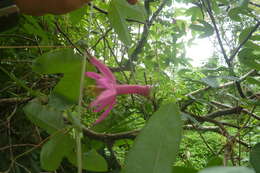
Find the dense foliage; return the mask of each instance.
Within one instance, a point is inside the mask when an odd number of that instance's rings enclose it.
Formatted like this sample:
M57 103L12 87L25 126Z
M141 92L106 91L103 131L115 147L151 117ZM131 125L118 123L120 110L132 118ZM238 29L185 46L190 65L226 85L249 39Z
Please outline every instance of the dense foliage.
M54 171L64 173L76 172L79 167L85 172L166 173L218 173L240 173L260 172L260 72L260 34L259 27L260 5L257 0L147 0L129 3L124 0L112 0L108 1L93 1L82 8L68 14L60 16L47 15L40 17L21 15L18 26L0 33L0 145L0 172L31 172ZM123 95L118 97L116 105L105 120L100 123L92 125L101 113L94 113L88 106L94 100L98 91L93 80L81 74L85 71L98 71L88 60L91 56L95 56L109 66L120 84L152 85L151 97L144 97L137 95ZM190 47L200 39L207 37L214 45L214 51L206 63L199 67L192 66L191 61L187 56Z

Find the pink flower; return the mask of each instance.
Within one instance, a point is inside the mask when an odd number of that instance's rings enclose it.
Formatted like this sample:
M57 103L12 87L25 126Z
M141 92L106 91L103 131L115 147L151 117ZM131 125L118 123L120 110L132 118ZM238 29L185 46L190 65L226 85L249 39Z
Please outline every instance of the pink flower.
M96 80L97 88L103 91L101 93L90 105L90 107L95 108L93 112L99 112L105 109L105 110L100 117L96 120L95 124L96 124L104 120L112 109L116 103L116 97L117 95L126 94L137 94L141 95L146 96L148 97L150 92L150 86L132 85L123 85L117 84L115 76L113 74L108 67L95 58L90 58L90 62L102 73L100 74L93 72L88 72L84 73L89 77Z

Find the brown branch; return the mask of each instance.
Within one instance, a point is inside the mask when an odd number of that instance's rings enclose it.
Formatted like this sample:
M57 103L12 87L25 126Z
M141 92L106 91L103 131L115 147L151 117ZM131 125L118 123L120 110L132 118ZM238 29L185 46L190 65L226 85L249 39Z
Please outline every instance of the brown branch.
M192 125L186 125L182 128L185 130L192 130L204 132L213 132L220 133L220 128L215 126L203 126L195 127Z
M260 116L257 115L248 110L243 108L241 111L242 112L249 115L258 120L260 120ZM224 108L232 108L232 106L220 103L215 101L211 101L211 103Z
M32 48L75 48L75 46L71 46L55 45L38 45L40 46L34 45L29 45L31 46L23 45L25 46L21 45L23 46L0 46L0 49L17 49Z
M103 40L112 29L113 28L109 28L97 41L91 48L91 49L95 49L95 48L101 40Z
M236 81L234 81L228 82L217 87L214 89L219 89L227 87L233 85L237 82L241 82L245 80L248 76L255 74L258 71L254 70L252 70L242 76ZM202 88L191 92L185 95L187 97L193 98L191 97L198 94L199 94L210 89L212 89L212 87L208 86L209 87Z
M209 122L214 124L219 127L219 131L215 131L213 132L219 133L219 134L224 136L228 139L232 139L239 143L247 148L250 148L250 146L246 143L229 135L228 131L225 129L224 125L227 125L227 123L220 122L215 120L200 116L198 116L194 114L186 112L184 112L190 115L196 119L197 121L202 122Z
M14 34L0 34L0 37L9 37L7 38L12 37L14 37L26 40L36 43L39 43L37 41L33 39L22 35Z
M135 130L127 132L117 133L114 134L98 133L91 130L89 128L83 127L83 134L88 137L92 139L93 139L107 143L112 143L117 140L124 139L135 139L138 134L139 134L141 130ZM212 132L221 133L221 131L219 127L215 127L207 126L199 127L195 128L190 125L186 125L182 128L184 128L184 130L195 130L205 132Z
M242 110L242 108L240 107L232 107L234 108L230 108L222 110L221 110L214 112L211 113L205 116L206 117L211 119L215 119L215 118L227 115L234 114L240 114Z
M55 22L55 25L57 29L65 38L82 56L83 54L83 52L78 48L79 47L75 45L67 35L67 34L64 33L58 23L59 22Z
M253 2L249 2L249 4L253 5L260 8L260 4L258 4Z
M218 41L223 55L225 60L227 64L230 69L232 68L232 65L227 55L223 45L219 31L219 30L216 23L215 18L213 15L210 2L208 1L210 0L206 0L207 4L206 6L205 4L205 7L209 15L211 20L214 27L215 33L216 31L217 39Z
M141 38L138 42L136 47L133 52L130 56L128 61L127 61L123 67L115 68L113 68L113 71L117 71L117 72L123 69L124 70L131 70L131 66L133 61L137 61L138 57L139 54L141 53L144 46L147 41L148 36L149 34L149 30L153 23L156 18L162 10L166 4L167 2L167 0L163 0L163 1L158 8L153 14L150 20L144 25L143 32Z
M111 142L121 139L133 139L137 136L140 131L141 130L137 130L126 132L112 134L98 133L91 130L85 127L83 127L83 134L91 138L92 139L93 139L105 142L108 143L106 142Z
M23 103L27 102L33 98L28 97L26 98L4 98L0 99L0 104L4 104L17 103Z

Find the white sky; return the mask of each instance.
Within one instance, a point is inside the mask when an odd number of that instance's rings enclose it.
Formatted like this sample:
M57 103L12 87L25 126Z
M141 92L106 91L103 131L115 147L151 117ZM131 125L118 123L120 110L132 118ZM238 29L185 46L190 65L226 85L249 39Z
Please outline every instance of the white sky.
M194 44L188 47L187 48L187 55L186 53L187 58L193 59L192 60L192 62L190 62L194 67L198 67L204 65L202 64L208 60L213 54L214 50L214 46L209 37L201 39L198 38L193 41ZM182 8L189 8L193 6L194 5L175 2L173 3L173 7ZM178 19L185 20L190 20L190 17L184 16L179 16ZM186 38L187 40L191 38L192 38L191 33L188 33Z
M192 59L192 60L191 64L196 67L202 66L204 62L206 62L212 55L214 51L213 43L211 42L209 38L204 38L202 39L198 39L194 40L194 44L189 47L187 47L187 54L186 54L188 58Z

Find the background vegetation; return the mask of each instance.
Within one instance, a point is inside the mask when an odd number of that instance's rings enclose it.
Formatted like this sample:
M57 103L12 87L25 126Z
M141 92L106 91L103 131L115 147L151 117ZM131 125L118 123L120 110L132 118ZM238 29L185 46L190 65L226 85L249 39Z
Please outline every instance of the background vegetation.
M63 173L76 172L77 164L76 152L79 147L75 141L77 134L81 134L83 168L85 172L118 172L123 168L128 172L148 172L151 168L155 172L169 172L169 164L174 173L189 172L197 172L203 168L217 165L253 167L259 173L260 111L260 78L259 17L260 13L259 2L252 0L179 0L171 1L145 0L132 5L123 0L112 0L108 1L94 1L82 8L69 14L60 16L47 15L42 17L34 17L21 15L18 26L0 33L0 167L0 172L31 172L54 171ZM134 95L125 95L117 98L117 104L106 120L99 124L92 126L100 113L94 113L87 107L93 98L95 81L85 78L82 106L78 106L81 68L85 52L100 59L111 68L120 83L149 85L153 86L152 95L149 99ZM200 39L207 36L214 45L214 51L206 63L199 67L192 66L191 61L186 55L190 46ZM159 166L154 167L154 152L159 150L168 154L161 156ZM86 71L96 71L93 66L87 62ZM138 164L138 158L142 159L146 154L149 159ZM237 168L236 172L250 172L245 168ZM145 126L145 130L139 135L139 130ZM166 146L161 148L160 141ZM178 148L180 135L182 139ZM138 140L133 141L138 134ZM179 127L183 128L182 133Z

